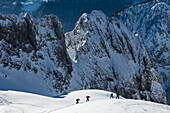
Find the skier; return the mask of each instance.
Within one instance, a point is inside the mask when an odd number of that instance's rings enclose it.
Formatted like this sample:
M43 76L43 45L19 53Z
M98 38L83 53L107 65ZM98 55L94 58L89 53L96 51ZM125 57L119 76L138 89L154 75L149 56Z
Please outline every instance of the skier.
M113 98L113 93L111 93L110 96L110 98Z
M80 98L76 99L76 104L79 104L80 99L78 99Z
M88 102L90 97L91 96L86 96L86 102Z
M119 93L117 91L116 95L117 93L116 99L119 99Z
M116 86L114 87L116 94L116 99L119 99L119 93L117 87Z

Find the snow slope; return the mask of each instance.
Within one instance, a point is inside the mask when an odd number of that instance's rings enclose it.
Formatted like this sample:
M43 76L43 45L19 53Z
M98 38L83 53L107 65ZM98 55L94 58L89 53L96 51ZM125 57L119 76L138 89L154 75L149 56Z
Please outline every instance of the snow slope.
M87 103L84 103L80 105L77 105L62 109L55 112L52 113L168 113L169 111L169 106L158 105L153 103L140 101L132 100L119 100L103 99L104 100L99 100Z
M35 73L29 73L19 70L21 71L12 70L6 69L8 68L2 68L4 67L0 66L0 89L3 90L12 90L23 91L39 94L49 95L48 88L45 84L45 83L41 77L36 75ZM6 76L8 77L3 77Z
M79 91L72 92L67 95L61 95L65 97L66 98L54 98L37 95L28 93L12 91L0 91L0 113L113 113L111 112L118 113L126 113L124 112L133 113L168 113L170 110L170 106L139 100L130 100L122 98L120 99L115 99L115 93L114 95L114 99L110 99L109 97L111 93L111 92L104 91L100 90L81 90ZM88 94L90 97L91 95L90 102L85 102L85 98ZM80 98L80 104L75 104L75 100L76 98Z

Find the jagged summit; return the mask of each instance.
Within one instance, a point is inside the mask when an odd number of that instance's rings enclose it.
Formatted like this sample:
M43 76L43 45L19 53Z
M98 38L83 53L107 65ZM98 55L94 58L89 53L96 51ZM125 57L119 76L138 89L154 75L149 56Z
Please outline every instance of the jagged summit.
M127 98L131 98L142 99L159 102L162 103L166 103L165 91L161 87L161 78L156 69L155 65L149 55L142 40L137 37L131 32L116 18L109 19L103 12L99 11L94 11L90 14L83 14L77 23L73 31L66 33L66 42L67 50L73 61L77 61L73 65L73 70L72 74L73 78L71 84L73 89L90 89L88 88L96 89L100 89L114 91L119 92L123 96Z

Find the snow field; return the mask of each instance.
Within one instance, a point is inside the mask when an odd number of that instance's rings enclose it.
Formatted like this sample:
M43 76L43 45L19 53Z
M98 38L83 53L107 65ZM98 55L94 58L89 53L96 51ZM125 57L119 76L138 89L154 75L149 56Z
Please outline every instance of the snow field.
M76 91L72 92L67 95L62 95L66 97L64 98L55 98L49 97L33 94L21 92L13 91L0 91L0 113L169 113L170 109L170 106L139 100L135 100L125 99L121 96L120 99L115 99L116 95L117 94L114 94L114 98L110 100L110 96L111 92L98 90L79 90L81 91ZM91 97L89 102L85 102L86 100L85 98L87 95ZM75 100L80 97L80 104L75 104Z

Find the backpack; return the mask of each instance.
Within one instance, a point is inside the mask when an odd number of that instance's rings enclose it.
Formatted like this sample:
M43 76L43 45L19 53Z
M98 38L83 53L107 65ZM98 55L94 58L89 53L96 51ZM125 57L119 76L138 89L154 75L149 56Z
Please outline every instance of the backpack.
M86 98L89 98L89 96L86 96Z

